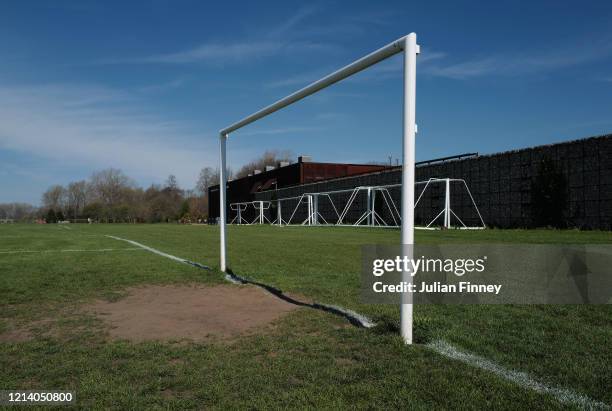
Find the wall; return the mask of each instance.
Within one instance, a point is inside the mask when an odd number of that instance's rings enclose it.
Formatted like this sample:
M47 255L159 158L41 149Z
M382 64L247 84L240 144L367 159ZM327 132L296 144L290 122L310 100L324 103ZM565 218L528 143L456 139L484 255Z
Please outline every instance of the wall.
M536 199L537 193L533 190L542 180L543 163L551 165L562 183L564 200L549 207L551 215L558 209L562 226L586 229L612 230L612 134L550 145L542 146L417 167L416 180L421 181L432 177L465 179L488 226L508 228L542 226L541 219L536 212L541 201ZM359 186L394 184L402 182L399 168L390 170L351 177L342 178L255 194L255 199L264 200L297 196L305 192L317 192L337 190ZM457 185L453 185L451 207L469 226L478 223L477 216L473 211L467 193ZM425 196L417 211L417 217L430 215L440 207L444 195L441 185ZM391 193L399 206L399 189Z

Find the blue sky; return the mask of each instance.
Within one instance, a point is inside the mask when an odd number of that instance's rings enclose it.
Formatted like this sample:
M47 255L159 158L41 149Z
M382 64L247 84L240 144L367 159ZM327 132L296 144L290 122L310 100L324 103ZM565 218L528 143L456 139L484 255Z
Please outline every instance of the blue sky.
M87 178L95 170L113 166L123 170L143 186L163 182L168 174L175 174L183 187L192 187L202 166L217 166L217 130L397 38L415 30L422 51L417 67L417 159L425 159L473 151L488 153L612 132L612 2L496 2L486 1L446 2L310 2L96 1L3 1L0 7L0 202L23 201L38 204L42 193L49 185ZM399 55L232 135L228 146L230 166L235 169L266 149L292 150L296 154L310 154L316 161L365 162L400 157L401 141L402 60Z

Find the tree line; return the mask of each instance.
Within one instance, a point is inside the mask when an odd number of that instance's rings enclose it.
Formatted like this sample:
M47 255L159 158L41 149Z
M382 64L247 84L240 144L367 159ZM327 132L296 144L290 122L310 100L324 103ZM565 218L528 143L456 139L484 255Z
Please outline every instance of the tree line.
M124 222L134 223L139 222L205 222L208 217L208 188L219 183L219 170L206 166L200 171L195 187L191 189L181 188L174 175L169 175L164 184L154 184L145 189L137 185L136 182L119 169L110 168L94 172L87 180L73 181L66 185L52 185L42 195L40 208L22 203L10 203L0 204L0 220L29 221L38 220L54 223L60 221ZM236 179L258 169L263 169L265 165L272 165L282 161L288 161L290 154L284 152L266 151L263 155L242 167L236 175ZM233 177L232 171L228 170L228 180Z
M184 189L180 187L175 176L171 174L162 185L154 184L145 189L141 188L130 178L120 170L112 168L94 172L88 180L72 182L65 186L55 185L46 190L42 197L42 217L48 222L55 222L63 220L88 220L98 222L170 222L174 221L191 222L204 222L208 215L208 186L218 183L218 171L208 167L201 170L195 189Z
M200 173L196 185L193 189L184 189L180 187L175 176L171 174L163 184L154 184L145 189L139 186L121 170L112 168L94 172L89 179L71 182L66 185L53 185L43 193L40 208L24 203L8 203L0 204L0 220L17 222L39 220L51 223L63 221L120 222L205 222L208 215L208 187L219 182L219 171L206 166Z

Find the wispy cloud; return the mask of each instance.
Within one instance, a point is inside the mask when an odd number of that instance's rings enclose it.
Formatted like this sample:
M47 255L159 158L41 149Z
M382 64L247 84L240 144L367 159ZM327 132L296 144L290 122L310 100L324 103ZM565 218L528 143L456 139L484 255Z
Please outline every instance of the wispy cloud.
M374 66L364 71L356 77L351 77L346 81L358 82L376 80L388 80L386 79L401 77L403 65L403 60L400 58L392 58ZM303 73L266 83L263 85L268 88L278 88L294 86L295 88L305 86L333 72L333 67L325 71L320 70ZM418 63L420 68L432 62L446 57L446 53L435 51L426 51L419 56ZM357 95L353 94L351 96L355 97ZM346 93L341 96L347 96Z
M447 53L443 52L424 49L422 53L418 56L418 63L420 64L424 64L429 63L432 61L438 60L446 57Z
M137 90L143 93L156 93L179 88L185 85L188 81L184 78L177 78L175 79L157 84L153 84L141 87Z
M173 64L179 64L203 62L214 64L238 63L253 58L264 58L278 53L283 49L284 44L280 42L270 41L248 41L244 42L227 43L213 42L202 44L192 48L176 52L138 57L109 59L100 61L103 64L146 64L150 63Z
M324 121L334 120L346 117L346 113L336 112L323 112L325 113L320 113L315 116L315 119L319 120Z
M320 78L327 73L320 71L304 73L265 83L264 86L268 88L279 88L291 86L304 86L315 81Z
M294 34L293 31L309 17L315 15L321 9L312 5L307 5L299 9L283 23L269 31L261 34L265 37L272 38L277 38L288 35L292 36Z
M384 11L346 12L341 16L337 16L332 23L324 24L313 22L307 26L301 25L292 34L297 37L302 38L314 38L323 37L327 39L336 39L341 38L346 40L353 41L355 37L366 35L371 32L373 28L380 27L386 28L393 25L393 20L397 18L397 14L391 11L382 10ZM317 12L323 10L315 9Z
M143 56L105 59L97 62L101 64L181 64L204 63L214 65L221 65L241 63L265 58L286 53L291 54L318 51L333 51L337 49L335 45L309 40L300 40L303 36L302 30L297 29L306 19L319 11L317 7L307 6L299 9L291 16L276 27L266 31L246 36L241 40L225 41L218 40L205 42L190 48L173 52Z
M100 60L97 64L182 64L203 63L211 65L223 65L241 63L248 61L258 60L286 53L291 54L318 51L329 52L337 50L336 45L306 41L252 40L240 42L211 42L202 44L190 49L177 52L138 57L118 58Z
M315 127L306 126L302 127L282 127L278 128L264 129L249 131L240 131L240 135L244 136L271 135L290 134L294 134L307 132L320 131L324 128L320 127Z
M172 172L187 187L194 183L198 170L203 164L216 164L214 145L216 140L211 136L210 146L185 125L165 120L162 116L146 109L135 99L127 98L124 92L93 86L78 86L57 85L42 87L0 87L0 149L8 149L48 161L56 166L77 167L85 168L91 171L96 168L118 167L141 181L159 181ZM90 96L103 96L98 99Z
M567 44L562 47L541 51L533 51L529 53L498 53L457 63L451 63L444 65L429 65L426 69L426 74L455 79L467 79L475 77L496 75L501 76L514 76L553 71L583 64L607 58L612 56L612 42L608 39L582 44Z

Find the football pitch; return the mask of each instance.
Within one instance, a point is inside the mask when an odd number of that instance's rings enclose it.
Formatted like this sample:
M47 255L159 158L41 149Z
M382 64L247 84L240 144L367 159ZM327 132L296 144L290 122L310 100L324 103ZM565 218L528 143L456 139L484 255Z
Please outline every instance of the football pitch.
M612 308L607 305L415 305L415 345L405 346L398 334L399 308L392 305L368 305L360 303L361 244L399 244L400 230L335 227L228 226L228 263L235 274L275 289L231 283L219 270L219 230L214 226L156 224L34 225L0 225L0 387L7 389L49 389L74 391L79 408L220 408L403 408L426 409L607 408L612 402ZM479 243L612 244L612 232L538 230L416 231L416 243L445 244ZM198 315L222 332L207 336L197 329L198 317L171 337L166 335L167 311L175 308L171 295L189 296ZM320 308L331 306L342 307L370 318L375 326L368 328L356 325L337 312ZM205 303L236 294L230 314ZM135 334L145 319L155 324L159 339ZM222 322L241 323L241 317L254 319L237 330ZM139 294L146 307L128 299ZM182 311L175 319L191 316ZM127 337L120 335L127 323ZM205 290L224 290L222 295Z

